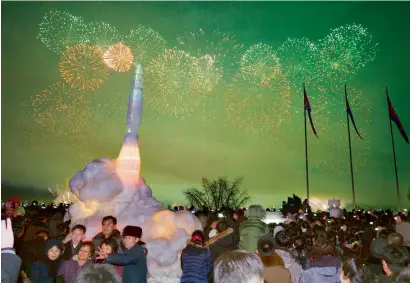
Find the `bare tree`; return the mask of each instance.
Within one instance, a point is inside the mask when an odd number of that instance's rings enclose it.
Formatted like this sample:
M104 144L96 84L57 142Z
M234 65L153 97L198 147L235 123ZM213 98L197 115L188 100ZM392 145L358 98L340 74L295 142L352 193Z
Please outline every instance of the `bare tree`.
M216 180L211 181L206 178L202 178L202 189L194 188L189 188L184 192L185 196L190 204L198 209L203 210L207 209L217 211L222 209L220 208L230 208L243 207L251 200L247 193L247 190L242 190L240 186L242 182L242 178L235 179L233 182L229 182L226 177L221 177Z

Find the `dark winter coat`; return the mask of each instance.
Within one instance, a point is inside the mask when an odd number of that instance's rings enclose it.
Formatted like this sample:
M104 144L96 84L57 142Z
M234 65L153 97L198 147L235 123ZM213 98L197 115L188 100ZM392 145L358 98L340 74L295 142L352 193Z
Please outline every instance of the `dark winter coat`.
M81 270L82 270L93 263L93 261L89 259L81 266L79 264L77 260L70 259L70 260L65 261L59 270L58 275L62 275L64 278L64 282L67 283L72 283Z
M21 259L15 254L15 250L11 248L5 248L1 250L1 282L8 283L13 283L17 282L19 271L21 264Z
M196 247L192 245L188 245L182 252L181 257L181 262L182 276L180 282L183 283L208 283L208 276L212 270L212 259L211 255L210 250L206 248Z
M109 255L105 262L106 263L124 266L123 275L123 283L147 283L147 275L148 271L147 268L146 256L141 246L136 243L133 247L127 250L122 254L118 253Z
M75 248L74 248L72 244L72 241L68 241L64 246L64 252L63 257L64 255L64 260L68 260L72 259L74 255L78 255L78 251L80 250L82 243L81 241Z
M56 279L57 278L49 277L49 273L48 266L43 262L39 261L32 264L31 267L30 279L31 279L33 283L53 283ZM58 267L61 268L63 262L61 260Z
M113 232L107 239L115 239L118 245L118 253L123 253L125 249L124 244L123 246L121 234L119 230L115 229ZM100 231L92 240L92 241L94 244L96 251L98 251L98 249L101 243L105 238L104 234L101 232Z

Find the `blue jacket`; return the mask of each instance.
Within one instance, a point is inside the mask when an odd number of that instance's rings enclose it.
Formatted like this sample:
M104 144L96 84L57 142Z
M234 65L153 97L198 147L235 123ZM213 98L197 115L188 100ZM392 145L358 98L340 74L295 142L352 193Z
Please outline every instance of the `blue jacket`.
M181 258L181 266L183 273L180 282L183 283L208 283L208 276L212 270L212 259L210 250L206 248L202 248L189 245L182 251Z
M339 258L335 257L328 256L324 256L319 258L316 262L308 266L308 268L302 271L300 278L300 283L309 283L313 282L330 283L341 283L339 276L340 268L341 263Z
M31 269L30 279L35 283L53 283L55 278L52 278L48 276L48 267L45 263L41 262L36 262L32 264ZM63 262L63 261L61 261L59 265L60 269Z
M124 266L123 275L123 283L147 283L147 274L148 272L147 267L146 256L141 246L137 244L130 249L126 250L124 254L110 254L105 261L107 263Z
M1 254L1 282L9 283L13 283L17 282L19 271L21 264L21 259L15 254L15 250L11 248L3 248Z

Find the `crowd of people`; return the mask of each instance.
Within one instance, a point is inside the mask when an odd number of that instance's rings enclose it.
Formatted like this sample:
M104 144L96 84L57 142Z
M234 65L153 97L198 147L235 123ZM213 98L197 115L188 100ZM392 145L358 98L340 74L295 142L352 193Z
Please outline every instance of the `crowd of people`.
M194 231L181 253L180 261L182 273L180 282L189 283L213 282L218 283L270 283L361 282L410 282L410 224L407 220L407 213L396 213L390 210L366 211L358 209L349 212L344 209L341 217L333 218L325 211L312 212L307 205L295 211L286 211L283 223L265 223L266 210L259 205L252 205L247 209L224 209L218 212L198 210L195 214L204 229ZM85 237L88 228L82 225L70 225L70 219L65 219L66 205L43 207L34 202L22 211L16 205L2 209L2 239L2 282L65 282L148 282L150 275L147 265L149 250L142 240L144 232L139 226L125 226L121 232L117 229L117 219L109 214L101 220L101 232L88 241ZM17 213L11 213L11 208L16 209Z

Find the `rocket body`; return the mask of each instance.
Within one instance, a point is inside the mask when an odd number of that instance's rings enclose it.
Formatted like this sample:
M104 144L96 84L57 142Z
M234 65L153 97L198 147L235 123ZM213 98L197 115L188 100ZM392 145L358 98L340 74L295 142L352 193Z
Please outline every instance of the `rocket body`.
M142 107L143 99L143 89L142 91L143 83L143 70L142 65L138 65L132 81L131 92L129 96L128 109L127 113L126 126L125 140L132 139L137 139L138 135L138 129L141 122Z

